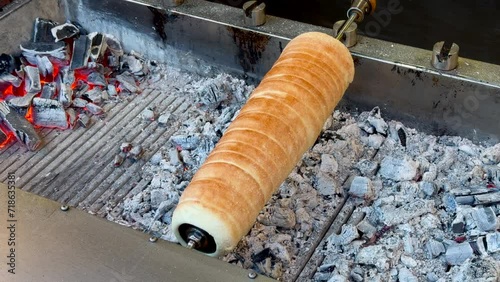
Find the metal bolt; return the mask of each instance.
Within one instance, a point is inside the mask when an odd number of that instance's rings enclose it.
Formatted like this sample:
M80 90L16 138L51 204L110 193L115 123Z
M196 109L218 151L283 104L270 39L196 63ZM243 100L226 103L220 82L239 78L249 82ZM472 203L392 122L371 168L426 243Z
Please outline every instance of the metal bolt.
M149 241L153 243L154 243L158 241L158 238L154 236L153 236L149 238Z
M60 205L60 210L63 211L68 211L69 210L69 206L67 205L62 205L61 207Z
M248 278L252 279L256 279L258 275L255 271L252 271L248 273Z
M244 14L245 24L251 26L260 26L266 23L266 11L265 13L266 4L264 3L258 3L262 1L249 1L245 3L244 2L243 8Z

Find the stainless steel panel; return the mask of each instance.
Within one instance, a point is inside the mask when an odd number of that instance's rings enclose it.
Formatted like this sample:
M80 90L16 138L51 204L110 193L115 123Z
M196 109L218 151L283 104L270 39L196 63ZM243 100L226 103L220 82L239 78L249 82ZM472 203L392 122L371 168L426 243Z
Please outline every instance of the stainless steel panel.
M499 141L500 127L493 123L500 100L500 66L462 58L458 69L450 72L441 72L431 68L431 51L360 36L359 44L351 49L356 61L356 77L343 102L344 107L365 109L379 105L390 116L428 133L458 135L480 142L495 143ZM182 5L164 12L164 38L152 31L147 34L135 33L136 42L148 42L141 50L147 55L207 75L212 75L222 70L244 75L257 81L267 72L291 38L306 31L320 31L331 34L329 29L270 16L264 26L254 28L244 27L243 12L239 9L199 0L188 0ZM123 29L156 30L155 14L151 12L135 14L141 21L119 16L128 13L115 4L116 0L101 1L81 0L79 5L68 5L80 9L69 14L91 29L105 29L97 19L115 18ZM135 1L128 4L140 7L138 3L159 5L157 1ZM198 60L186 60L188 53ZM119 30L114 30L124 36L131 34ZM138 48L130 42L127 48Z
M260 275L254 280L248 278L248 271L221 261L189 250L178 245L159 241L155 243L150 243L147 235L142 233L96 217L75 209L65 212L61 211L58 203L43 198L20 190L16 190L15 223L15 264L15 275L9 273L7 263L11 252L7 248L7 241L11 233L7 228L12 222L7 223L7 187L0 183L0 201L2 208L0 212L0 277L0 281L111 281L261 281L273 281Z

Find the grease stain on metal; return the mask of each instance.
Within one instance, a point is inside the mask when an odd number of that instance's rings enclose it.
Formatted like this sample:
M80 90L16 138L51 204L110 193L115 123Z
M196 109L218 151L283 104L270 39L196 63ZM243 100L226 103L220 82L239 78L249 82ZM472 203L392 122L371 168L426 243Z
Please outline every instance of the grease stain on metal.
M255 72L255 66L263 56L265 50L271 37L270 36L258 34L250 31L247 31L232 27L227 27L228 31L232 36L234 42L238 48L238 52L237 56L240 64L245 72Z

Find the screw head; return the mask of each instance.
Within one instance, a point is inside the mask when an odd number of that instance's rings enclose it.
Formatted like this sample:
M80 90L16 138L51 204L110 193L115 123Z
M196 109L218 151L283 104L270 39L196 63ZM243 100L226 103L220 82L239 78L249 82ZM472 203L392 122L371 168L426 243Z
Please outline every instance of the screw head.
M153 236L149 238L149 241L153 243L154 243L158 241L158 238L154 236Z
M258 275L255 271L252 271L248 273L248 278L252 279L256 279Z
M69 206L67 205L62 205L61 207L60 205L60 210L63 211L68 211L69 210Z

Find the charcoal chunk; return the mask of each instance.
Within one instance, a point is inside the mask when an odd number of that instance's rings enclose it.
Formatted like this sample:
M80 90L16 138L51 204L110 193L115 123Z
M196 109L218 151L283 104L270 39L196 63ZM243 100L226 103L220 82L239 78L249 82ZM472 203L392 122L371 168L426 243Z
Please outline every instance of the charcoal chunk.
M68 128L67 116L62 104L58 101L49 99L39 98L33 98L33 123L38 126L44 127L66 129Z
M51 20L40 18L36 18L34 22L33 38L32 39L33 42L54 42L54 38L51 31L57 24L57 23Z
M0 118L10 131L14 133L17 139L25 145L28 149L33 151L39 148L41 144L41 140L33 127L26 118L10 108L5 101L0 103Z
M56 83L52 82L48 83L45 83L42 88L41 98L50 99L51 99L54 97L56 90Z
M66 39L75 37L75 36L79 35L80 31L79 28L74 25L70 23L64 23L66 24L59 25L52 28L51 31L52 36L54 37L56 42Z
M24 55L29 61L33 61L36 55L43 56L51 56L55 58L61 59L65 59L67 55L66 50L66 46L64 42L41 43L41 42L36 43L32 42L27 42L29 43L22 44L20 47Z
M73 70L81 68L86 67L90 56L89 51L90 43L87 37L88 36L82 36L75 40L74 39L73 52L73 53L70 65L70 69Z
M10 55L3 53L0 56L0 77L5 74L10 74L16 69L14 57Z

